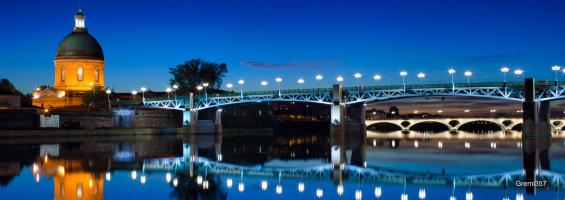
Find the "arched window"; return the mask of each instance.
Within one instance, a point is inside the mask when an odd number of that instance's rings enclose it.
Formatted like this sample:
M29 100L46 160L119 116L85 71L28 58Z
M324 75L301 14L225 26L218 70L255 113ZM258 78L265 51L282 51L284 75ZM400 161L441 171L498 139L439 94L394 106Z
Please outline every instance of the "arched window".
M77 80L79 81L83 81L83 77L84 73L83 68L79 66L77 70Z
M61 82L64 82L65 80L65 66L62 66L61 69L60 74L60 78Z
M99 82L99 70L97 67L95 70L95 82Z

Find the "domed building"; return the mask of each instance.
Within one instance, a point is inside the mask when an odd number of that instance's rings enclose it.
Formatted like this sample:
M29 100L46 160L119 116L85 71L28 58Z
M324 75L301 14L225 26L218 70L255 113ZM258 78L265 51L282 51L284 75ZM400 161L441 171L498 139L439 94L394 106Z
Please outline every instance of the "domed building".
M104 88L104 57L102 48L98 41L93 36L89 34L85 24L85 16L80 9L75 16L75 25L73 31L64 38L60 43L54 60L55 68L55 76L54 87L45 88L36 90L33 95L33 105L47 108L51 107L61 107L74 106L83 104L83 97L86 92L93 91L100 88Z

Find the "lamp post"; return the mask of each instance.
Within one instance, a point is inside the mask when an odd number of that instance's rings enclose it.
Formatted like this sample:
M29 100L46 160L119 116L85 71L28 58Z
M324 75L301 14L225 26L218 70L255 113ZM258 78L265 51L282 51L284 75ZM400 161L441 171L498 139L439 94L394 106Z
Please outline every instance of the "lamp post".
M233 88L233 84L231 83L227 83L226 86L228 89L232 89Z
M108 111L111 111L111 108L110 95L112 91L109 89L106 90L106 91L108 103Z
M558 87L558 72L560 71L561 67L557 65L553 65L551 69L555 72L555 86Z
M260 82L260 85L264 87L268 85L268 82L263 80L263 81Z
M299 85L303 85L305 81L304 79L300 78L297 80L297 82ZM301 88L302 88L302 87L301 86Z
M172 89L169 87L167 87L166 90L167 95L167 99L170 100L170 92L172 92Z
M452 87L452 91L454 91L455 87L454 79L454 75L456 72L457 71L453 68L451 68L448 70L448 74L449 73L451 77Z
M402 71L401 70L400 75L402 78L403 91L407 90L406 89L405 80L405 75L406 77L408 73L406 71Z
M198 85L196 88L200 96L201 91L204 89L202 85Z
M277 84L278 95L280 98L281 94L281 90L280 87L281 83L283 80L281 77L277 77L276 79L275 77L275 80Z
M500 70L503 74L503 79L505 84L507 81L506 76L507 75L505 74L509 72L509 68L507 66L503 66Z
M320 91L321 89L321 81L323 80L323 76L319 74L315 76L315 79L318 83L318 93L322 94L321 93Z
M344 78L342 76L338 76L336 79L336 80L340 85L342 81L343 83Z
M373 78L376 82L377 87L379 82L382 78L381 75L377 74L376 75L375 74Z
M523 74L523 70L519 69L515 69L517 70L514 70L514 74L518 77L516 78L521 78L519 77Z
M142 93L142 98L143 104L145 101L144 93L147 91L147 88L145 87L141 87L140 89Z
M173 87L174 93L174 98L176 104L177 101L177 93L176 92L179 87L177 84L175 84L171 87Z
M205 82L201 85L204 87L205 98L206 102L208 98L207 93L207 88L209 85L209 83Z
M358 88L358 93L360 93L361 85L360 78L361 80L362 75L363 74L361 74L357 72L357 73L354 74L355 79L357 80Z
M466 85L470 86L470 77L472 76L472 72L468 70L464 72L464 76L468 77L467 78L467 82L468 84Z
M245 82L244 80L239 80L238 83L240 86L240 96L243 100L243 86Z
M426 75L425 73L421 72L417 74L417 77L420 79L424 79Z
M134 90L130 93L133 95L133 100L135 101L136 98L135 98L138 93L136 90Z

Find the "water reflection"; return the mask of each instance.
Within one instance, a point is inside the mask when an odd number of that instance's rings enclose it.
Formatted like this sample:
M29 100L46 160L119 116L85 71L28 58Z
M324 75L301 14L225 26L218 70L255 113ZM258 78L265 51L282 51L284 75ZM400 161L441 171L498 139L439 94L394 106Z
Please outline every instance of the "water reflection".
M331 199L370 199L374 198L389 199L448 199L452 196L458 199L483 199L494 197L498 199L523 195L523 188L515 187L512 181L521 177L521 140L510 138L393 138L378 138L364 135L284 134L261 133L252 136L224 135L194 135L155 137L95 138L65 138L65 143L45 143L41 141L3 141L10 144L0 145L0 163L2 167L0 195L5 197L30 195L14 189L20 187L40 187L24 180L50 184L48 190L33 190L45 194L52 194L54 199L94 199L117 198L134 194L130 191L138 191L142 197L182 199L239 199L262 198L271 199L275 196L284 199L310 199L314 198ZM550 185L541 188L535 199L553 198L564 185ZM556 139L552 148L555 153L550 156L556 163L565 163L563 141ZM539 180L563 179L558 173L565 169L556 164L553 172L538 172ZM490 184L486 181L489 177L496 181Z

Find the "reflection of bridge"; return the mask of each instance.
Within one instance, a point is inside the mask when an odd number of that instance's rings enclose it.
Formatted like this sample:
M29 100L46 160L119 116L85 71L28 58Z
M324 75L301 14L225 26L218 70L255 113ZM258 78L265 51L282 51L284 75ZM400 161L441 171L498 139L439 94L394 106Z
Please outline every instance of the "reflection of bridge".
M350 165L346 165L336 169L332 164L327 164L311 167L289 168L281 168L258 166L242 166L214 161L200 157L191 162L182 158L152 160L144 163L145 170L154 170L173 171L183 169L188 169L184 165L188 162L196 167L198 171L202 172L230 175L261 176L295 178L301 179L306 178L331 178L332 174L335 175L335 171L342 173L349 174L350 180L360 180L380 182L397 183L420 184L426 184L449 185L454 183L461 186L513 187L515 182L524 180L524 171L515 171L504 173L481 175L455 176L436 174L402 172L387 170L367 168ZM536 180L547 181L549 187L556 188L565 188L565 176L548 171L539 171L536 175Z
M474 97L491 98L504 100L521 101L525 98L522 83L505 83L495 82L493 83L451 84L406 85L406 89L402 89L402 86L371 86L360 89L357 87L350 87L342 89L344 93L343 100L344 104L368 103L378 101L402 98L432 96L453 96ZM327 88L316 88L314 89L305 89L276 91L265 91L237 93L231 93L226 96L219 96L208 98L198 98L194 104L194 110L199 110L236 104L266 102L285 102L283 101L314 103L332 105L332 94L337 92ZM148 99L143 103L149 107L180 109L188 108L191 101L187 98L178 96L175 100L169 99ZM537 85L536 96L536 100L541 101L549 101L565 98L565 87L559 87L543 85Z
M413 119L392 119L370 120L366 120L365 123L368 128L372 126L377 126L385 124L391 124L397 126L399 130L402 130L403 132L407 132L416 125L424 123L438 123L444 125L446 129L447 129L453 132L457 132L461 126L469 124L478 122L489 123L493 124L499 127L501 131L510 131L522 125L523 118L415 118ZM561 130L563 126L563 120L559 119L551 119L550 124L553 129L557 131Z

